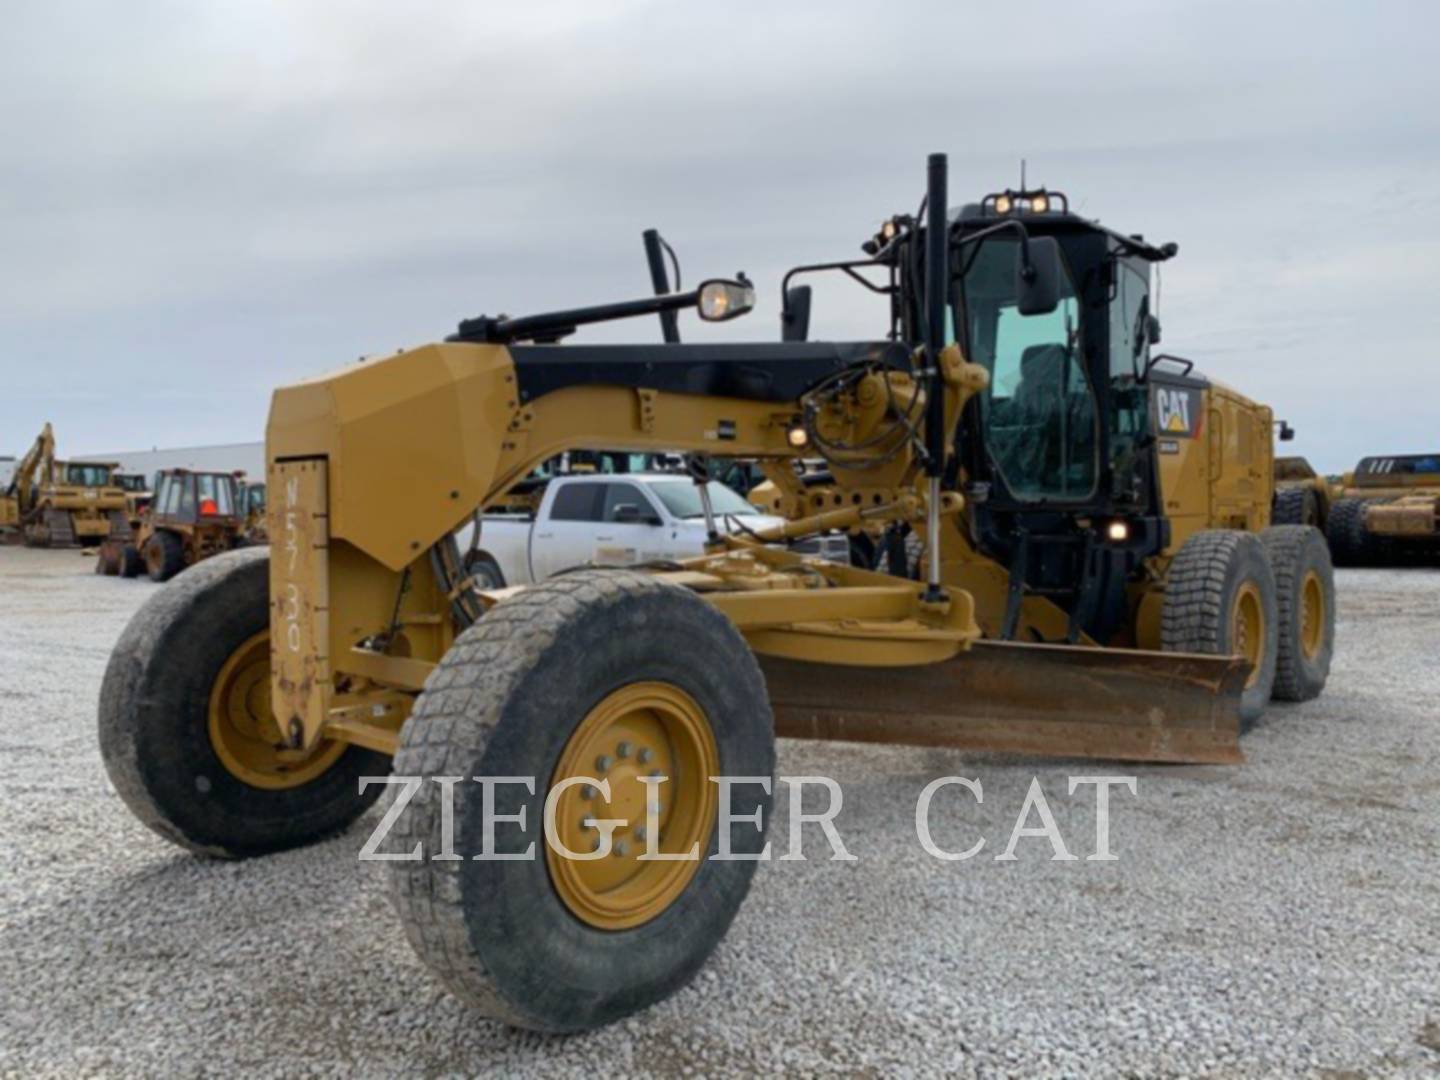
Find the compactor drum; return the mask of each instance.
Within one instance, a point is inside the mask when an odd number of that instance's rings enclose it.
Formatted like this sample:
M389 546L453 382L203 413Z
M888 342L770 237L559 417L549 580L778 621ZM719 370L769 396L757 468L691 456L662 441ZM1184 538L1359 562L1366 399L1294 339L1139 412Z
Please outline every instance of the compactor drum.
M536 1030L576 1030L612 1021L669 995L697 972L736 914L766 846L777 734L1147 761L1240 762L1238 733L1270 700L1318 694L1328 666L1335 612L1328 557L1315 529L1271 525L1271 412L1151 351L1150 266L1176 253L1072 215L1058 192L1006 192L947 214L944 156L931 157L925 218L893 217L857 259L795 269L785 278L782 341L756 344L680 345L676 312L721 321L749 311L755 294L743 275L671 293L656 236L646 235L656 297L518 318L470 318L450 338L277 391L267 433L268 548L218 554L152 596L118 642L100 702L101 747L116 788L138 817L166 838L200 853L232 858L303 844L341 829L365 809L392 768L394 798L382 843L402 924L417 953L456 995L494 1018ZM728 535L702 495L710 546L695 560L568 572L534 587L497 588L467 571L453 533L555 455L582 449L731 457L759 463L784 523ZM873 342L808 342L809 290L795 276L841 269L891 298L892 323ZM784 544L838 530L876 538L889 573L797 555ZM564 344L583 324L660 314L664 345Z

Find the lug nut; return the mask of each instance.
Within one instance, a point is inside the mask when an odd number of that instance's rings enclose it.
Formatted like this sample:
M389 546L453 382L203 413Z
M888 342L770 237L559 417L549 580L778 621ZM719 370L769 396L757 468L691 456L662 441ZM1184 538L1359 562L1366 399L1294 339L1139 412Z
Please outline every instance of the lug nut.
M617 757L623 759L628 758L632 750L631 744L627 741L622 741L617 745L616 752Z
M587 800L592 800L596 798L598 791L596 787L592 785L587 784L582 786L581 793L583 798Z
M648 764L654 755L648 747L642 747L637 755L637 759L640 764Z
M614 848L614 852L617 857L624 857L628 854L629 848L627 842L622 840L617 843Z
M608 772L611 766L612 762L610 757L606 755L600 755L596 760L596 764L597 770L603 773Z
M634 835L637 842L642 843L646 840L646 835L644 827L640 826L634 830Z

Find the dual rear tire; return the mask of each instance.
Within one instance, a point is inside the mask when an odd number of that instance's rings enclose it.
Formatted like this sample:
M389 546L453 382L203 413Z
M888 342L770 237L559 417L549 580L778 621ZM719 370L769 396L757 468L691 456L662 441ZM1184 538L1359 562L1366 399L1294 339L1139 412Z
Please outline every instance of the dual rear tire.
M1251 665L1239 705L1242 728L1253 726L1271 699L1303 701L1319 695L1328 676L1334 637L1334 584L1328 549L1319 531L1307 525L1272 526L1259 535L1235 530L1205 530L1189 538L1173 560L1166 583L1161 631L1164 650L1240 656Z

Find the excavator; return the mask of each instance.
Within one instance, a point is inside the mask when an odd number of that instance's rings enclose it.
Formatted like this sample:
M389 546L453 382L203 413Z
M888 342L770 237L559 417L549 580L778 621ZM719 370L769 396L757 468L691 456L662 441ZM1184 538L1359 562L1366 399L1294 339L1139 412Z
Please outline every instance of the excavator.
M125 492L112 480L116 467L111 464L60 461L55 458L55 440L51 423L47 422L31 447L17 465L0 506L0 527L9 541L21 540L32 547L70 547L100 543L108 536L129 534Z
M921 209L889 218L856 258L798 266L785 276L779 342L681 344L678 314L721 323L753 309L754 285L742 275L672 286L657 233L645 234L654 296L533 315L466 318L448 338L278 389L267 425L269 547L223 554L185 570L136 613L109 660L97 716L102 757L122 800L154 832L197 854L234 859L307 844L348 826L387 788L397 793L367 851L389 861L394 905L415 952L453 994L491 1018L538 1031L575 1031L614 1021L674 993L698 972L736 915L767 844L777 735L1129 761L1241 764L1240 727L1256 722L1271 699L1304 700L1322 691L1334 642L1334 581L1322 536L1307 525L1272 526L1272 411L1198 374L1187 359L1151 352L1160 328L1150 305L1150 268L1177 253L1072 214L1062 192L1007 190L951 212L945 155L931 155ZM786 521L761 531L723 530L707 505L708 552L685 562L582 567L527 587L486 589L467 577L454 532L556 454L585 449L755 460L779 490ZM799 277L841 273L888 302L888 328L871 341L810 341L811 287ZM785 549L789 539L859 529L922 540L918 568L829 564ZM662 344L568 343L587 324L658 315ZM829 476L807 485L794 463L819 459Z

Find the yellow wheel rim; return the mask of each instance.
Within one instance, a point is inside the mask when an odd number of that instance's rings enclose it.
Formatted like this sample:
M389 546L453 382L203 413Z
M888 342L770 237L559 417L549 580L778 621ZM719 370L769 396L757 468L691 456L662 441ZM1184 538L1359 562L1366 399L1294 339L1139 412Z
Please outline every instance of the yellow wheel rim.
M1246 689L1253 687L1259 680L1264 654L1266 627L1262 601L1258 587L1252 582L1245 582L1237 592L1233 608L1232 635L1232 651L1247 660L1252 667L1246 682Z
M576 784L564 790L555 806L556 837L572 852L592 854L602 842L599 828L585 824L586 819L620 819L625 823L612 831L609 854L597 859L572 859L546 843L547 867L558 895L572 913L588 925L615 931L640 925L660 915L682 894L706 857L717 814L718 798L710 777L718 774L718 754L711 726L699 705L684 691L668 683L641 682L615 690L590 711L567 742L551 780L552 786L575 776L609 781L609 799L598 786ZM677 861L641 859L651 842L660 854L684 854L699 846L694 860ZM658 840L646 835L647 801L654 790ZM646 785L643 776L665 777L664 783Z
M1303 656L1308 660L1313 660L1320 652L1324 644L1326 615L1324 589L1318 574L1309 570L1303 579L1300 600L1300 643Z
M282 734L271 710L270 687L269 630L264 630L246 640L229 656L212 685L208 706L208 733L213 749L228 772L249 786L272 790L292 788L308 783L324 773L344 751L344 744L322 740L310 755L297 761L293 752L285 749Z

